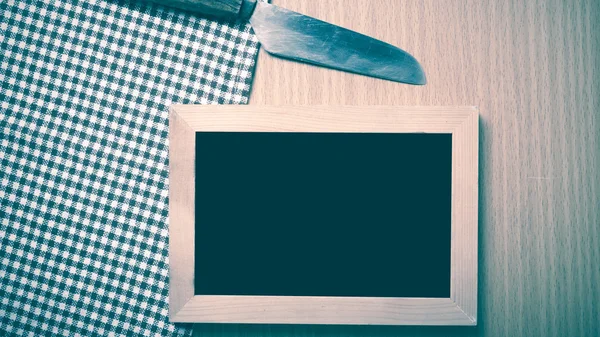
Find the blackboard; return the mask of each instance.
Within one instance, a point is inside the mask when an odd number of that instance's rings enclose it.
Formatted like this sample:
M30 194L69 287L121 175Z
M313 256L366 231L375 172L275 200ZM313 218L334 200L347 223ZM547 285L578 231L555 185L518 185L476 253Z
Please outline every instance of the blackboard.
M450 297L452 134L364 133L292 133L196 132L195 191L195 294L202 295L342 296L391 297Z

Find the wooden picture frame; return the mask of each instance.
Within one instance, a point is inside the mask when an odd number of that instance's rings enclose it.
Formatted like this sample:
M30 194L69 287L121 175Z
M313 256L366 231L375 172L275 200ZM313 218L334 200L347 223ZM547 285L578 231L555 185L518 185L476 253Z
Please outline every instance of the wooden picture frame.
M170 263L169 314L172 322L215 323L340 324L419 325L476 325L477 320L478 144L478 110L474 107L402 107L378 106L222 106L176 105L171 107L170 117L169 257ZM296 132L415 133L452 133L451 271L450 298L315 297L289 296L214 296L194 295L194 242L195 212L194 197L195 133L200 131L222 132Z

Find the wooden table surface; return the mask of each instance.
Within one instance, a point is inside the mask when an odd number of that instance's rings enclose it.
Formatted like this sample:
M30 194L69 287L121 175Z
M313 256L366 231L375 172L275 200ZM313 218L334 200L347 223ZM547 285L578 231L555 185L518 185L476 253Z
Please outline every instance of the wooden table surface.
M196 325L196 335L216 337L243 336L311 336L598 336L600 329L600 0L563 1L553 0L405 0L272 0L275 4L362 32L403 48L420 60L430 82L422 87L399 84L277 59L261 50L250 104L299 104L474 105L480 108L479 323L478 327L425 327L278 325Z

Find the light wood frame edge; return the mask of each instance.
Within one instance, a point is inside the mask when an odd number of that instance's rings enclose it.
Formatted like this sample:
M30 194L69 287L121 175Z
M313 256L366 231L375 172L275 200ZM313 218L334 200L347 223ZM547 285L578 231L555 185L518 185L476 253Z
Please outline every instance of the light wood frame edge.
M169 288L169 314L172 322L201 323L278 323L301 324L368 324L391 325L477 325L477 264L478 112L476 107L404 107L382 106L217 106L177 105L170 108L170 119L169 249L170 269ZM366 132L453 133L452 166L452 221L451 298L386 298L243 296L194 296L194 187L195 135L197 131L266 132Z

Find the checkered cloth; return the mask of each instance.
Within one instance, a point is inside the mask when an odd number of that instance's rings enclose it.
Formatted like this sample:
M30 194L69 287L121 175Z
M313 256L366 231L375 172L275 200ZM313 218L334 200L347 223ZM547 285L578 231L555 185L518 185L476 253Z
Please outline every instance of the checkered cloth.
M1 0L0 8L0 336L104 335L151 336L191 335L191 325L175 325L168 322L168 105L176 103L225 104L247 102L258 45L248 26L234 22L220 24L183 12L141 2L94 0Z

